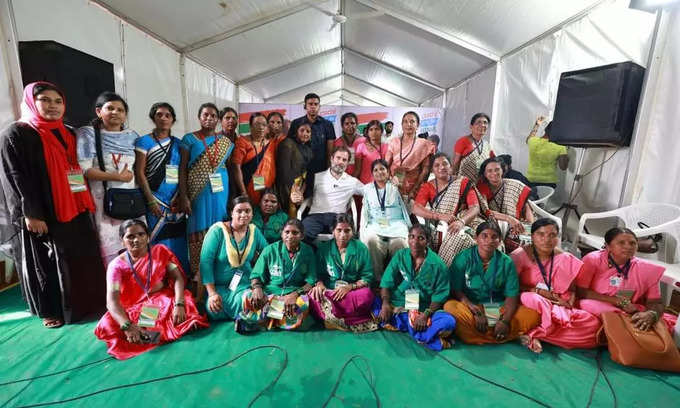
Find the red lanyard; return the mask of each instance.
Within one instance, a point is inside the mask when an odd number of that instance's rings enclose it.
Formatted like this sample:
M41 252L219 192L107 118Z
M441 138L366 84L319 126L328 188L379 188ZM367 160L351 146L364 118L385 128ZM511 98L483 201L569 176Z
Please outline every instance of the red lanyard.
M117 170L119 169L119 165L122 155L123 154L114 155L116 154L111 153L112 160L115 168Z
M211 150L207 144L205 140L205 137L199 133L199 136L204 146L206 152L208 156L212 169L215 170L217 166L217 145L216 147L217 140L217 136L215 136L215 141L213 144L213 149Z

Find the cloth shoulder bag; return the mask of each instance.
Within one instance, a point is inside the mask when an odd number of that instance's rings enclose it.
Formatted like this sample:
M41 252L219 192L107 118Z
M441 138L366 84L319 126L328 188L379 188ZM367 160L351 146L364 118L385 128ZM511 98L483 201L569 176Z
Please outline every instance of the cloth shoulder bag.
M633 324L631 318L628 314L613 312L605 312L601 314L603 325L598 334L598 340L602 341L606 339L612 360L625 366L672 372L680 372L680 354L664 322L661 318L650 330L644 331L636 329Z
M120 188L108 188L106 181L102 181L105 193L104 195L103 210L106 215L114 219L123 220L138 218L146 213L145 197L139 188L130 189ZM103 158L101 136L101 132L98 126L94 126L96 152L100 169L106 171Z

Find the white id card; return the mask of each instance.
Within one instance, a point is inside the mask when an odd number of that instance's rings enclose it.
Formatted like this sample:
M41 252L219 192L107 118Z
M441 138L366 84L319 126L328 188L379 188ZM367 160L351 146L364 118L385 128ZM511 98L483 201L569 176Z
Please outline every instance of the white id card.
M348 149L350 152L350 156L349 163L347 164L352 165L355 163L355 149L350 147L348 147Z
M486 318L487 318L489 328L490 327L494 327L500 318L500 304L496 303L484 303L483 305Z
M611 276L609 280L610 286L616 287L620 287L623 281L623 278L618 276Z
M262 190L266 188L264 176L256 174L251 178L253 179L254 191L258 191Z
M221 174L217 173L212 173L209 177L210 180L210 184L212 193L216 193L224 191L224 188Z
M178 184L179 177L178 172L178 166L176 165L166 165L166 173L165 182L168 184Z
M541 282L537 284L536 285L536 289L549 290L548 286L545 283Z
M278 320L283 318L284 312L284 302L275 296L270 303L270 307L266 316Z
M409 289L405 291L405 310L419 310L419 291L416 289Z
M238 288L238 285L242 277L243 273L241 270L236 270L230 282L229 286L229 290L233 292Z
M84 176L83 171L75 170L67 173L67 177L69 184L70 189L72 193L78 192L82 192L87 190Z
M349 283L343 280L336 280L335 283L335 289L337 289L341 287L349 285L347 284Z

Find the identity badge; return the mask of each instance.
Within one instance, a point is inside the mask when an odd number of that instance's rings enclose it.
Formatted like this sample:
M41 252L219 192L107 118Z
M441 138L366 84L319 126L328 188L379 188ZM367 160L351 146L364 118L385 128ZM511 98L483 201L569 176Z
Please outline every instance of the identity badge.
M229 286L229 290L233 292L238 288L238 285L242 277L243 273L241 270L236 270L230 282Z
M611 276L609 280L610 286L616 287L620 287L623 281L623 278L619 276Z
M267 315L270 318L279 320L283 318L284 312L284 301L277 297L273 297L271 301L269 307L270 305Z
M217 173L213 173L209 176L210 180L210 183L211 189L213 193L216 193L224 191L224 188L221 174Z
M67 177L69 184L70 189L73 193L86 191L87 190L84 176L82 170L74 170L67 173Z
M254 189L255 191L259 191L265 189L265 180L264 176L256 174L254 174L252 180L253 178Z
M419 310L419 291L416 289L409 289L405 291L405 310Z
M165 182L168 184L178 184L179 177L178 170L178 166L176 165L166 165L166 173Z
M483 305L485 314L489 327L494 327L500 318L500 303L484 303Z
M158 306L151 304L147 304L142 306L137 325L141 327L154 328L159 315L160 309Z

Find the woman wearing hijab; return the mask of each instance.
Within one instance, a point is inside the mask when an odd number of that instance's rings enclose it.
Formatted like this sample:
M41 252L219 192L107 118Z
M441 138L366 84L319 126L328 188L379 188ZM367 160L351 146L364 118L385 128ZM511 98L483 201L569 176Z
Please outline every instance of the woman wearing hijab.
M42 318L45 327L54 328L74 322L104 306L105 292L105 269L100 254L98 236L92 221L95 206L76 155L76 139L74 133L64 125L65 100L63 92L50 82L36 82L28 85L24 90L21 118L3 131L0 140L0 157L3 168L0 176L12 222L19 228L24 256L21 278L22 291L32 313Z

